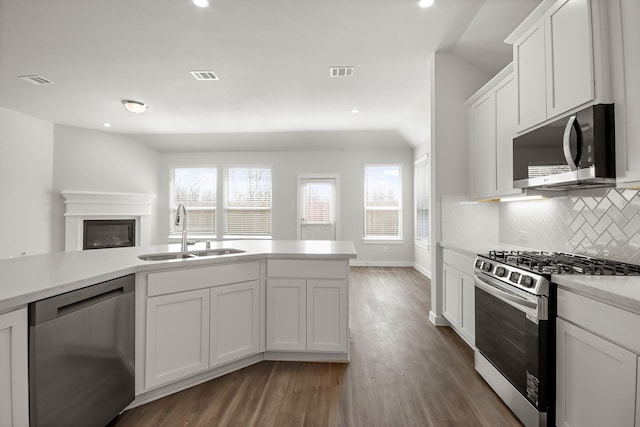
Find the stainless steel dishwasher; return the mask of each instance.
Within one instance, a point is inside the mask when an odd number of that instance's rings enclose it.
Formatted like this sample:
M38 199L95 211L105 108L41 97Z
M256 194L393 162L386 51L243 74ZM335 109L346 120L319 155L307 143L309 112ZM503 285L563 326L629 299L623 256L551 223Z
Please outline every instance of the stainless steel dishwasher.
M29 361L30 425L40 427L53 426L104 427L124 409L134 398L134 275L128 275L29 304Z

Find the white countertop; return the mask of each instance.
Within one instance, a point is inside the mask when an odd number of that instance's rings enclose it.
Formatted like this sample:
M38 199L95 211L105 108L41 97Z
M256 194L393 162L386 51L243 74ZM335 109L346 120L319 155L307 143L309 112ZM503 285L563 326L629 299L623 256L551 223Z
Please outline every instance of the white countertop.
M236 262L254 259L279 258L349 259L357 256L353 243L349 241L291 241L269 240L239 240L237 241L211 242L211 248L232 248L244 250L244 253L219 256L161 261L145 261L138 259L138 255L169 252L179 252L180 245L176 244L139 247L82 251L62 252L20 257L0 261L0 314L31 302L132 273L157 270L209 265L228 262ZM201 250L205 249L205 242L189 245L189 251Z
M560 287L573 292L640 314L640 276L612 276L578 275L552 275L551 281ZM440 246L447 249L453 250L473 258L478 254L485 254L492 250L538 250L530 248L501 243L488 243L484 244L461 242L441 242Z

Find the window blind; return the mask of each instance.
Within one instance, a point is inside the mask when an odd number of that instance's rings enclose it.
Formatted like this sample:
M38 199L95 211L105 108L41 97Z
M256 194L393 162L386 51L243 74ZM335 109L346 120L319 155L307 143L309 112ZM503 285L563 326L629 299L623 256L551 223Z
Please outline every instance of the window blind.
M374 166L365 166L365 222L364 238L401 238L401 196L402 192L401 169L400 165L378 165Z
M225 207L225 235L252 236L271 236L272 188L272 173L271 168L257 168L235 167L224 169Z
M415 164L416 211L415 216L416 225L415 230L416 234L415 238L417 242L429 243L429 220L430 214L429 210L430 184L430 162L428 156Z
M306 182L303 187L304 212L303 213L304 222L307 224L328 225L334 223L333 204L332 196L333 194L333 184L328 182Z
M171 180L170 232L171 233L181 233L182 225L175 226L175 217L178 204L184 204L187 209L187 228L190 234L216 234L216 204L217 174L216 168L174 168L170 170Z

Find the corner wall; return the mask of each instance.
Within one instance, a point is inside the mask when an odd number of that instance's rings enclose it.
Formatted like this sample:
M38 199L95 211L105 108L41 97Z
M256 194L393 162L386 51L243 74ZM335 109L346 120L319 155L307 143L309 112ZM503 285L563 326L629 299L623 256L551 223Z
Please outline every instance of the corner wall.
M0 259L17 256L24 254L29 255L50 252L52 248L52 170L54 143L53 124L4 108L0 106L0 197L3 203L0 213L0 222L3 226L0 248Z

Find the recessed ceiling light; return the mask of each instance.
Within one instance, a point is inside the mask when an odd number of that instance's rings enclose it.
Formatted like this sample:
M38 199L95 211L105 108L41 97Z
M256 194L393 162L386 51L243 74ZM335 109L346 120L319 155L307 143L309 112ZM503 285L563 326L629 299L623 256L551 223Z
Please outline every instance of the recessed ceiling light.
M146 104L138 101L130 100L123 100L122 103L126 109L132 113L139 114L145 112L147 108Z
M197 6L198 7L204 8L209 6L209 1L207 0L192 0L193 4Z
M104 127L108 128L112 126L111 125L110 123L104 123Z
M353 108L351 111L352 114L358 114L359 112L360 111L356 108Z
M419 7L423 8L427 8L432 6L434 4L434 0L420 0L419 3Z

